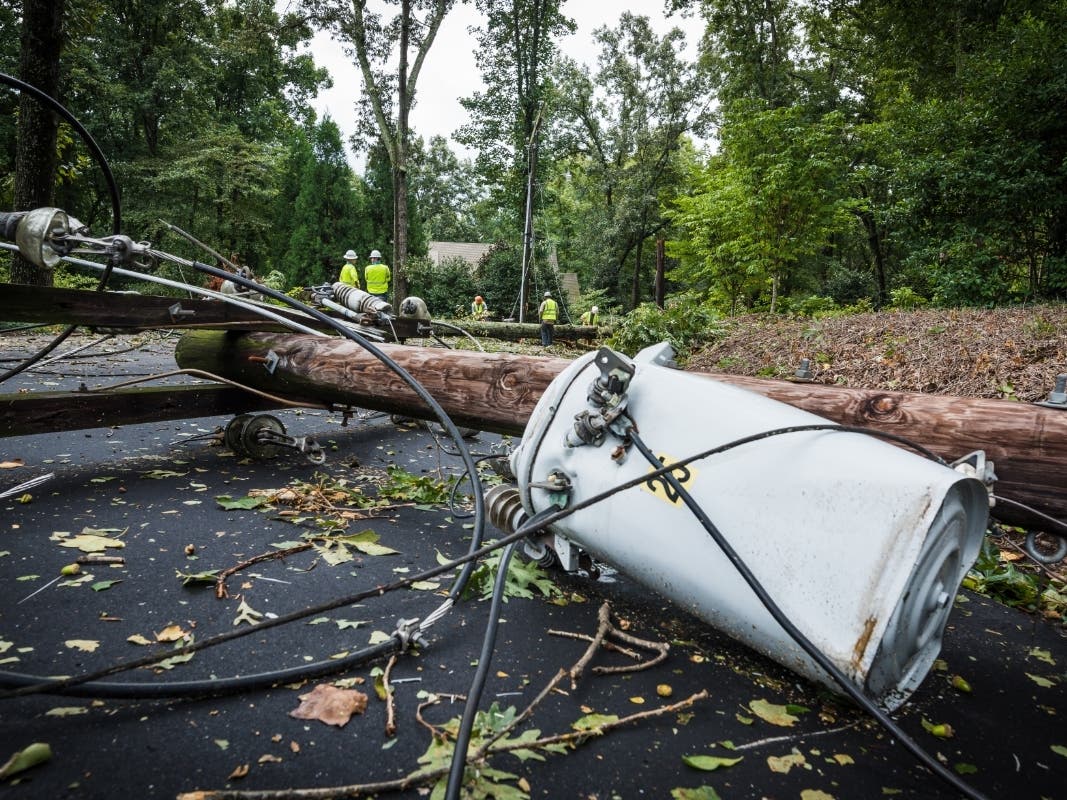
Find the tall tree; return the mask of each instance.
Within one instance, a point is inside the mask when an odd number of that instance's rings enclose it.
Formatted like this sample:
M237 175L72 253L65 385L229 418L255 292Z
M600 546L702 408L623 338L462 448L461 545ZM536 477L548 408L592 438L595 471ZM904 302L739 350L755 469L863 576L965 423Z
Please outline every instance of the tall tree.
M288 284L294 286L307 286L333 282L337 279L344 252L351 248L365 258L373 243L363 195L357 191L357 181L345 157L341 133L336 123L326 117L322 122L309 125L295 134L285 166L283 189L278 195L274 220L277 237L275 266L285 274Z
M413 171L412 176L412 193L429 240L468 242L482 241L475 216L475 205L480 197L471 162L457 157L443 137L434 135L425 147L420 139L416 139L412 148Z
M16 211L52 205L56 168L56 147L59 120L52 110L27 94L20 99L13 203ZM23 5L19 68L21 79L53 97L58 95L64 9L64 0L26 0ZM52 285L52 272L40 269L17 254L12 263L12 280L17 283Z
M761 300L769 287L769 310L775 313L781 286L806 259L820 252L833 235L855 224L851 200L841 192L846 162L839 156L843 139L840 114L833 114L811 122L798 107L742 111L743 105L738 102L721 131L722 150L698 179L696 191L678 200L675 224L688 234L676 251L684 259L675 276L692 284L715 291L733 312L743 291Z
M599 284L634 308L651 289L651 257L645 258L644 242L664 228L664 192L670 193L680 177L677 158L686 132L703 131L708 119L708 98L702 73L684 55L684 33L675 27L659 38L646 18L623 12L616 28L601 28L594 33L602 49L596 73L591 77L587 69L565 60L559 73L560 115L565 122L560 127L560 145L585 161L584 169L598 191L595 201L600 207L601 229L588 231L588 235L601 238L605 264ZM626 286L626 265L633 257L633 267Z
M363 107L365 112L365 126L385 146L392 172L393 230L393 296L400 298L407 294L404 266L409 250L409 200L410 138L409 115L416 98L417 84L425 58L433 43L443 20L456 0L389 0L388 7L396 9L394 15L386 22L381 14L370 11L366 0L308 0L307 4L322 22L331 28L349 45L359 67L364 83Z
M550 109L547 102L550 91L549 72L557 53L555 38L574 31L574 23L561 13L562 0L477 0L477 5L486 18L486 24L476 30L479 46L474 54L486 89L460 101L471 114L471 122L457 132L457 140L476 151L476 166L490 190L490 197L515 220L515 230L523 230L522 265L531 267L534 249L533 232L534 204L538 195L534 189L541 180L540 150ZM520 320L528 309L520 307Z

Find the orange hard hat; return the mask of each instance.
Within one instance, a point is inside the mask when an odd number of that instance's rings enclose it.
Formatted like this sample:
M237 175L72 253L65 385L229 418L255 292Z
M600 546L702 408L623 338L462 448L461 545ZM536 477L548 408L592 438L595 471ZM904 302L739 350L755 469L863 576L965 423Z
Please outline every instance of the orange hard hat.
M481 295L477 295L475 298L475 301L478 302L482 302L483 300L482 296Z

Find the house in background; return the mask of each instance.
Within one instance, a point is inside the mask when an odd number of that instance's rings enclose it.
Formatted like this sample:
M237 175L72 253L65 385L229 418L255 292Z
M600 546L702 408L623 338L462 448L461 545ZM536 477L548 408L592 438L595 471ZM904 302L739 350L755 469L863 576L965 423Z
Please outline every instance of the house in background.
M492 247L490 244L455 242L429 241L428 246L428 256L436 266L440 266L444 260L454 258L461 258L469 264L472 270L477 267L480 260Z

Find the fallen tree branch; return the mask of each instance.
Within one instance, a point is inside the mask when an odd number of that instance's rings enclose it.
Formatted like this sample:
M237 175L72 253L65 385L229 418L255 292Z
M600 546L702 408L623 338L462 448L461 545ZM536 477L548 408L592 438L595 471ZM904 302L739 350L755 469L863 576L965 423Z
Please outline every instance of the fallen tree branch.
M570 670L560 669L518 716L466 757L467 764L479 764L494 754L564 745L575 747L625 725L683 710L708 697L710 692L704 690L676 703L635 713L615 720L609 720L586 730L573 731L547 736L531 741L498 742L530 717L547 696L554 691L565 677L570 676L573 684L611 632L629 643L657 651L660 655L652 662L644 662L636 668L643 668L666 657L670 645L648 642L620 631L611 624L610 604L606 602L599 608L597 634L592 637L590 646ZM179 794L177 800L338 800L361 797L386 792L396 792L437 781L450 773L449 765L415 772L395 780L330 787L274 790L206 790ZM440 694L418 705L415 718L437 738L444 738L449 735L424 719L423 711L447 698L454 701L465 698L460 695ZM395 655L387 666L384 681L388 691L388 672L395 660Z

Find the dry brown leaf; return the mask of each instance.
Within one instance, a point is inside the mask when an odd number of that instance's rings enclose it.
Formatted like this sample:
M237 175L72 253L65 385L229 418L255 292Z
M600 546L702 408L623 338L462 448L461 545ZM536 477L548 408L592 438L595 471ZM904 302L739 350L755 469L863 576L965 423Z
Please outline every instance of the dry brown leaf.
M160 632L155 633L156 640L159 642L172 642L180 640L187 635L178 624L174 624L166 627Z
M7 460L0 462L0 469L11 469L19 467L24 466L24 462L20 459L13 459L11 460Z
M340 689L329 684L319 684L309 693L298 696L302 702L297 708L290 712L290 716L300 719L315 719L327 724L342 727L348 722L353 714L362 714L367 707L368 695L357 690L349 689Z
M243 778L247 776L250 770L250 765L246 763L237 766L228 777L228 780Z

